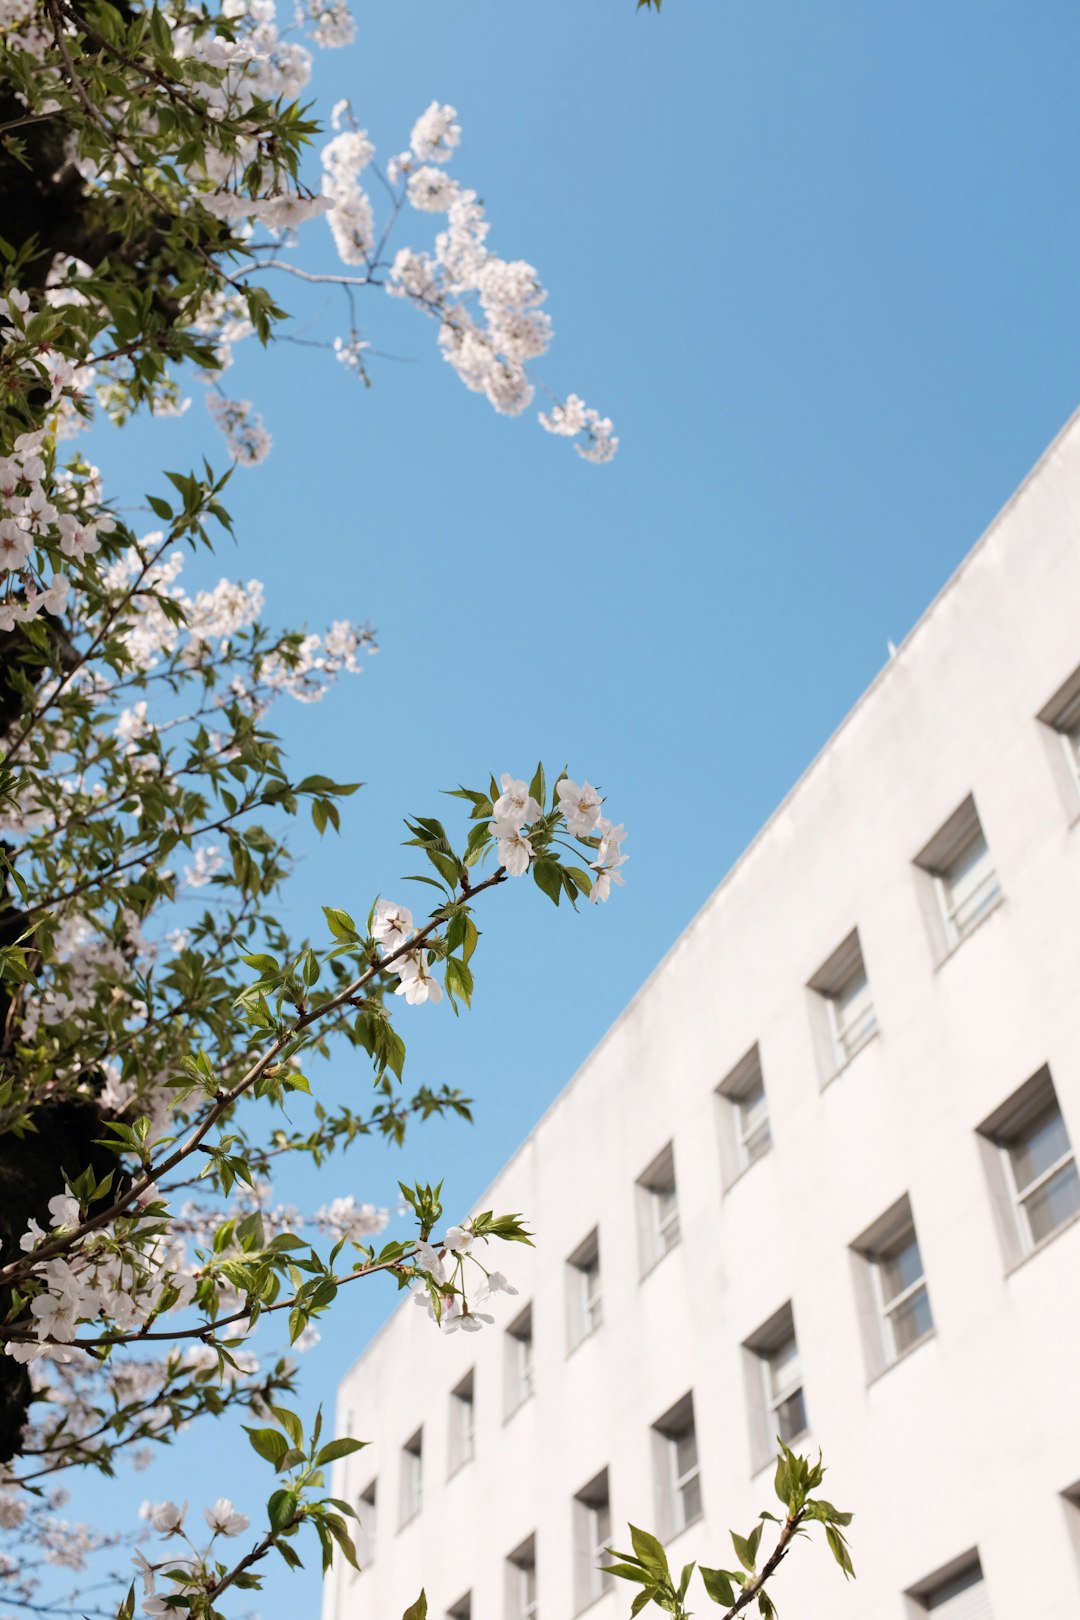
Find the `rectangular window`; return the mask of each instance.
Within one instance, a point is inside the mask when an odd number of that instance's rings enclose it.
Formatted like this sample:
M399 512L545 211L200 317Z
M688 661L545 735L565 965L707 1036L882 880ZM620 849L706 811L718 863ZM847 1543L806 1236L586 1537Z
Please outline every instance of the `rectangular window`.
M766 1380L766 1399L774 1433L789 1446L807 1432L806 1408L800 1355L796 1338L793 1332L762 1357Z
M852 1246L863 1263L875 1325L875 1344L870 1347L871 1377L891 1365L933 1332L933 1321L924 1269L909 1200L906 1195Z
M505 1336L506 1410L508 1417L533 1394L534 1385L533 1368L533 1334L532 1309L531 1305L525 1308L507 1329Z
M533 1534L510 1555L506 1562L506 1606L507 1620L537 1620L536 1538Z
M377 1515L376 1480L373 1479L360 1494L357 1504L357 1533L356 1538L357 1558L362 1571L374 1562L376 1545Z
M611 1541L611 1519L608 1476L606 1469L574 1496L573 1504L575 1612L580 1612L610 1588L613 1577L604 1573L603 1565L612 1562L606 1551Z
M474 1375L472 1370L452 1392L450 1398L450 1425L448 1455L451 1474L472 1460L474 1453Z
M754 1471L759 1470L775 1456L777 1438L792 1446L808 1432L808 1421L801 1360L790 1301L743 1344L746 1360L748 1407L751 1421L751 1455Z
M915 863L932 886L939 917L939 925L933 928L936 953L942 959L971 933L1001 899L1001 888L993 861L979 818L973 797L969 796L918 856Z
M724 1187L729 1186L772 1147L772 1132L759 1049L756 1044L717 1087L721 1110L721 1156Z
M679 1242L680 1230L673 1148L670 1142L641 1176L637 1183L642 1272L648 1271Z
M1080 812L1080 669L1077 669L1037 716L1045 728L1044 736L1048 749L1049 763L1059 786L1067 813L1072 821Z
M602 1326L602 1302L600 1260L598 1233L595 1229L570 1257L567 1263L568 1348L573 1349Z
M678 1534L702 1514L702 1498L692 1394L688 1393L653 1425L654 1457L657 1473L657 1504L660 1515L661 1535L666 1540Z
M418 1429L401 1450L401 1505L400 1522L403 1527L420 1513L422 1505L422 1429Z
M913 1619L927 1613L932 1614L936 1620L994 1620L988 1592L977 1553L969 1554L932 1578L907 1592L908 1610Z
M1012 1259L1032 1252L1080 1213L1080 1183L1073 1148L1048 1067L1041 1070L999 1111L980 1127L980 1134L992 1144L997 1158L989 1164L993 1192L1004 1188L1006 1205L1010 1208L1015 1243L1006 1235L1006 1249Z
M830 1079L848 1064L878 1031L877 1017L857 929L855 930L816 974L809 985L824 1016L822 1051L823 1080Z

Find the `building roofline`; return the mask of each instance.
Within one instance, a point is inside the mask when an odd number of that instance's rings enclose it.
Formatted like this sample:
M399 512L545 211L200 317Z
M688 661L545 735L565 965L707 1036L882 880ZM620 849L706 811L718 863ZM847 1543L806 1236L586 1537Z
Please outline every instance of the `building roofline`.
M561 1104L667 966L670 959L722 893L732 883L763 840L840 737L886 679L903 654L948 598L999 528L1080 422L1079 405L955 568L876 675L827 738L792 785L617 1016L608 1027L474 1203L476 1209L484 1208L497 1183L528 1147L547 1119ZM347 1378L392 1324L406 1300L402 1301L375 1333L347 1371Z

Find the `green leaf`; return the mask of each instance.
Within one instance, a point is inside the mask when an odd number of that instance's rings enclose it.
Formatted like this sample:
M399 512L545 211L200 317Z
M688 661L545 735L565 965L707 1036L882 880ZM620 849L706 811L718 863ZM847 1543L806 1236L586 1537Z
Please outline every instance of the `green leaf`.
M331 1441L320 1449L315 1459L315 1466L320 1467L339 1458L350 1455L366 1446L369 1442L343 1437Z
M756 1544L755 1537L745 1538L732 1530L730 1534L736 1554L740 1562L748 1572L753 1573L755 1568L756 1556ZM760 1536L760 1525L755 1533Z
M542 811L545 805L546 791L544 769L541 761L538 765L529 785L529 794L540 804Z
M841 1533L833 1525L826 1525L825 1530L827 1542L834 1557L841 1568L846 1578L853 1578L855 1573L848 1549Z
M338 908L323 906L323 910L332 934L337 938L344 941L355 941L358 937L353 919L348 912Z
M655 1575L659 1575L665 1580L669 1578L669 1568L666 1553L660 1541L650 1533L642 1530L631 1524L629 1527L634 1551L646 1569Z
M276 1467L289 1448L285 1437L275 1429L267 1428L254 1429L244 1425L253 1449L262 1457Z
M296 1512L298 1498L296 1492L283 1488L274 1492L269 1499L267 1506L269 1522L273 1530L280 1531L288 1527Z
M459 996L467 1006L471 1005L474 982L472 972L465 962L455 957L451 957L446 960L445 968L446 988L450 994Z
M428 1607L426 1596L426 1592L422 1589L417 1601L407 1609L402 1616L402 1620L427 1620Z
M736 1601L736 1592L728 1572L703 1566L698 1566L707 1594L714 1603L729 1607Z
M271 1404L270 1409L274 1417L286 1432L292 1445L297 1448L303 1445L303 1429L301 1421L298 1416L289 1410Z
M560 900L562 889L561 870L557 861L549 858L542 858L532 862L532 876L537 885L557 906Z

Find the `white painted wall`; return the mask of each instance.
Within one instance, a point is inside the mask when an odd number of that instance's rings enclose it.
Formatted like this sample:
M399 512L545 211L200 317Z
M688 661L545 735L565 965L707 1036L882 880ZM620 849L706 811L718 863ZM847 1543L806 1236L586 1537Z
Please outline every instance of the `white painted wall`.
M1045 1062L1049 1064L1073 1142L1080 1146L1080 800L1062 768L1061 740L1035 717L1080 664L1080 416L1068 426L816 761L477 1206L526 1211L542 1237L537 1251L504 1250L497 1261L521 1287L520 1300L500 1301L498 1327L442 1339L421 1312L406 1304L372 1342L340 1389L337 1422L375 1443L340 1467L335 1490L352 1501L377 1474L380 1521L374 1564L359 1577L341 1569L328 1584L324 1620L395 1620L425 1582L436 1620L470 1590L473 1620L504 1620L504 1556L536 1532L540 1620L573 1615L571 1496L607 1465L614 1522L656 1525L649 1424L692 1389L702 1464L705 1518L671 1545L672 1560L730 1564L729 1524L746 1531L769 1496L769 1473L753 1477L742 1342L788 1299L793 1302L813 1438L827 1450L830 1496L858 1513L851 1535L859 1581L848 1590L823 1547L801 1546L776 1582L776 1599L802 1620L905 1620L905 1590L977 1545L996 1619L1075 1620L1080 1611L1080 1514L1060 1494L1080 1480L1080 1222L1008 1273L975 1128ZM869 1386L849 1244L905 1192L913 1204L937 1333ZM972 791L1001 880L1004 902L936 968L912 859ZM877 1007L881 1033L823 1090L807 982L856 924ZM775 1146L725 1193L721 1185L716 1086L755 1042L759 1043ZM639 1274L634 1180L670 1138L674 1144L683 1240L644 1280ZM564 1261L594 1226L599 1226L605 1325L568 1357ZM504 1420L503 1326L533 1301L536 1395ZM475 1367L476 1459L447 1479L449 1392ZM423 1424L424 1511L398 1530L399 1448ZM598 1599L595 1620L627 1613L628 1587Z

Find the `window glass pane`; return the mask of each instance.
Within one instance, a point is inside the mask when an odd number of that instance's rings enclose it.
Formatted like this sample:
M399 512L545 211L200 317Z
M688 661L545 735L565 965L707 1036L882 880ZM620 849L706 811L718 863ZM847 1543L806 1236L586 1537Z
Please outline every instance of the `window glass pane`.
M1023 1128L1008 1145L1018 1190L1021 1194L1035 1179L1069 1151L1070 1143L1062 1115L1056 1101L1051 1101L1032 1121Z
M950 912L958 932L962 935L973 926L998 897L999 887L991 856L980 829L951 864L944 876Z
M675 1455L675 1468L677 1478L681 1478L697 1465L697 1456L695 1429L691 1428L674 1438Z
M767 1106L763 1082L760 1078L738 1101L741 1128L744 1135L749 1135L755 1127L767 1118Z
M778 1398L784 1394L795 1384L801 1383L801 1375L798 1346L795 1337L792 1336L770 1353L768 1360L770 1387L773 1398Z
M806 1409L804 1395L801 1387L777 1405L774 1413L775 1423L780 1437L784 1442L789 1444L805 1432L807 1428Z
M900 1355L932 1330L933 1325L927 1290L923 1286L891 1312L889 1318L892 1329L895 1353Z
M1080 1179L1075 1162L1070 1161L1032 1193L1024 1202L1033 1242L1040 1243L1080 1209Z
M838 991L833 999L837 1036L843 1057L850 1057L865 1042L876 1027L876 1017L869 984L865 970L861 967Z
M681 1488L679 1493L681 1504L681 1525L685 1526L700 1515L702 1508L701 1488L699 1475L695 1473Z
M923 1267L914 1231L909 1231L894 1249L882 1256L880 1266L883 1294L887 1303L917 1282L923 1276Z

